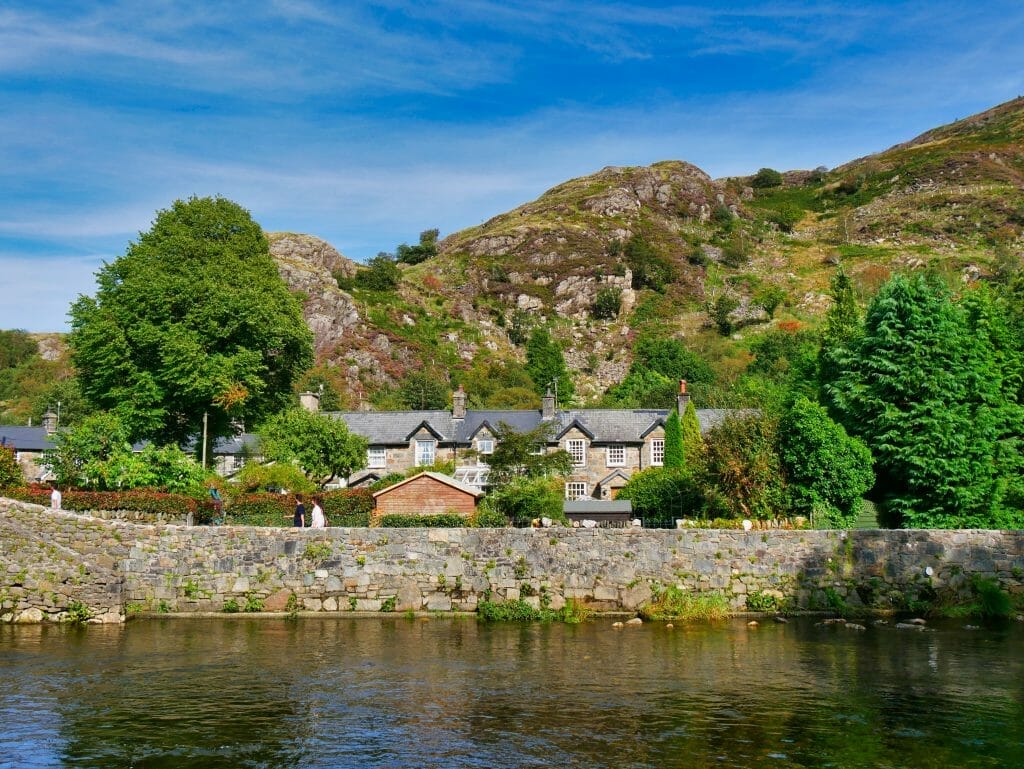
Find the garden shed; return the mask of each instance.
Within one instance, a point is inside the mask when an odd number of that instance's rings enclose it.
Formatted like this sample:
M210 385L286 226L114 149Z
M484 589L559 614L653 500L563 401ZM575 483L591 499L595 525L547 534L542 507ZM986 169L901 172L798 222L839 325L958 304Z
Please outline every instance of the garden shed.
M445 513L456 513L468 517L475 512L477 503L483 492L440 473L425 471L374 493L374 518L378 520L385 515L433 515Z

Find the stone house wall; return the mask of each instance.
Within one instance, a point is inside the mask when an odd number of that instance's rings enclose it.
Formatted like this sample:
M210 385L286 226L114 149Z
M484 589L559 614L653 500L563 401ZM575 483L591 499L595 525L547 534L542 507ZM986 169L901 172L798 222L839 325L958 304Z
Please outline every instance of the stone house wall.
M1024 531L815 531L655 530L633 529L313 529L147 525L97 519L0 499L0 618L9 622L64 618L72 602L82 602L104 621L117 621L134 611L218 612L230 603L281 612L294 594L298 607L309 611L394 610L473 611L485 594L495 600L520 599L538 605L543 600L556 609L572 598L601 611L635 611L660 587L674 585L689 591L721 591L735 610L742 610L750 593L771 595L798 609L827 609L838 604L896 610L939 595L967 596L973 575L993 578L1013 594L1024 592Z
M587 496L594 496L595 487L606 477L618 469L630 476L641 470L651 467L651 443L655 440L664 440L664 428L658 427L646 436L642 444L615 444L624 446L624 464L609 466L608 461L608 443L594 444L583 432L575 428L567 432L559 441L557 449L568 450L568 440L584 440L586 447L586 462L580 466L574 466L567 478L567 482L579 481L587 483ZM611 498L611 494L603 494L602 498Z
M412 436L407 445L397 446L377 447L386 449L386 467L382 468L367 467L371 470L375 470L382 473L403 473L417 466L416 461L416 440L436 440L435 436L426 429L422 429ZM435 462L441 462L456 461L456 450L449 445L443 445L438 441L435 446Z

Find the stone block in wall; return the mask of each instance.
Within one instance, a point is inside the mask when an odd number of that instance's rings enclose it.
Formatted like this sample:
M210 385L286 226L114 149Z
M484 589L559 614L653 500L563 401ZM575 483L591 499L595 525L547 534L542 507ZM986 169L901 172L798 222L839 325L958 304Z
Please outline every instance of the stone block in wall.
M270 612L281 612L286 610L289 599L292 594L292 590L282 589L270 594L264 601L264 610Z
M446 594L436 592L427 596L426 607L427 611L452 611L452 602L451 597Z
M397 592L395 605L396 611L418 611L422 608L423 600L421 589L418 583L415 579L403 579Z

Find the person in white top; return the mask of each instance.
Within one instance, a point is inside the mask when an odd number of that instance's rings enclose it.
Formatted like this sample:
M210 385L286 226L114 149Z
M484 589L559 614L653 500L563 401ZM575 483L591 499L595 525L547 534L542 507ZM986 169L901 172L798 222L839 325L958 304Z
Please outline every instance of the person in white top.
M322 506L322 497L313 497L313 506L311 514L311 528L326 528L327 523Z
M60 510L62 503L62 495L57 486L53 486L51 494L51 508L54 510Z

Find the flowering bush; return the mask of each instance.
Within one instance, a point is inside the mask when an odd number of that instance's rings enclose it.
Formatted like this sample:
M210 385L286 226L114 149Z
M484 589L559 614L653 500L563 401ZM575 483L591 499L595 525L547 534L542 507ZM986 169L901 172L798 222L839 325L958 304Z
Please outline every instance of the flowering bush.
M103 511L130 511L150 514L177 515L201 513L212 506L193 497L181 494L160 492L147 489L135 489L126 491L106 492L82 491L69 490L62 493L62 509L70 511L80 512ZM50 505L50 489L44 486L34 485L27 487L21 487L10 490L7 494L14 499L44 505Z

